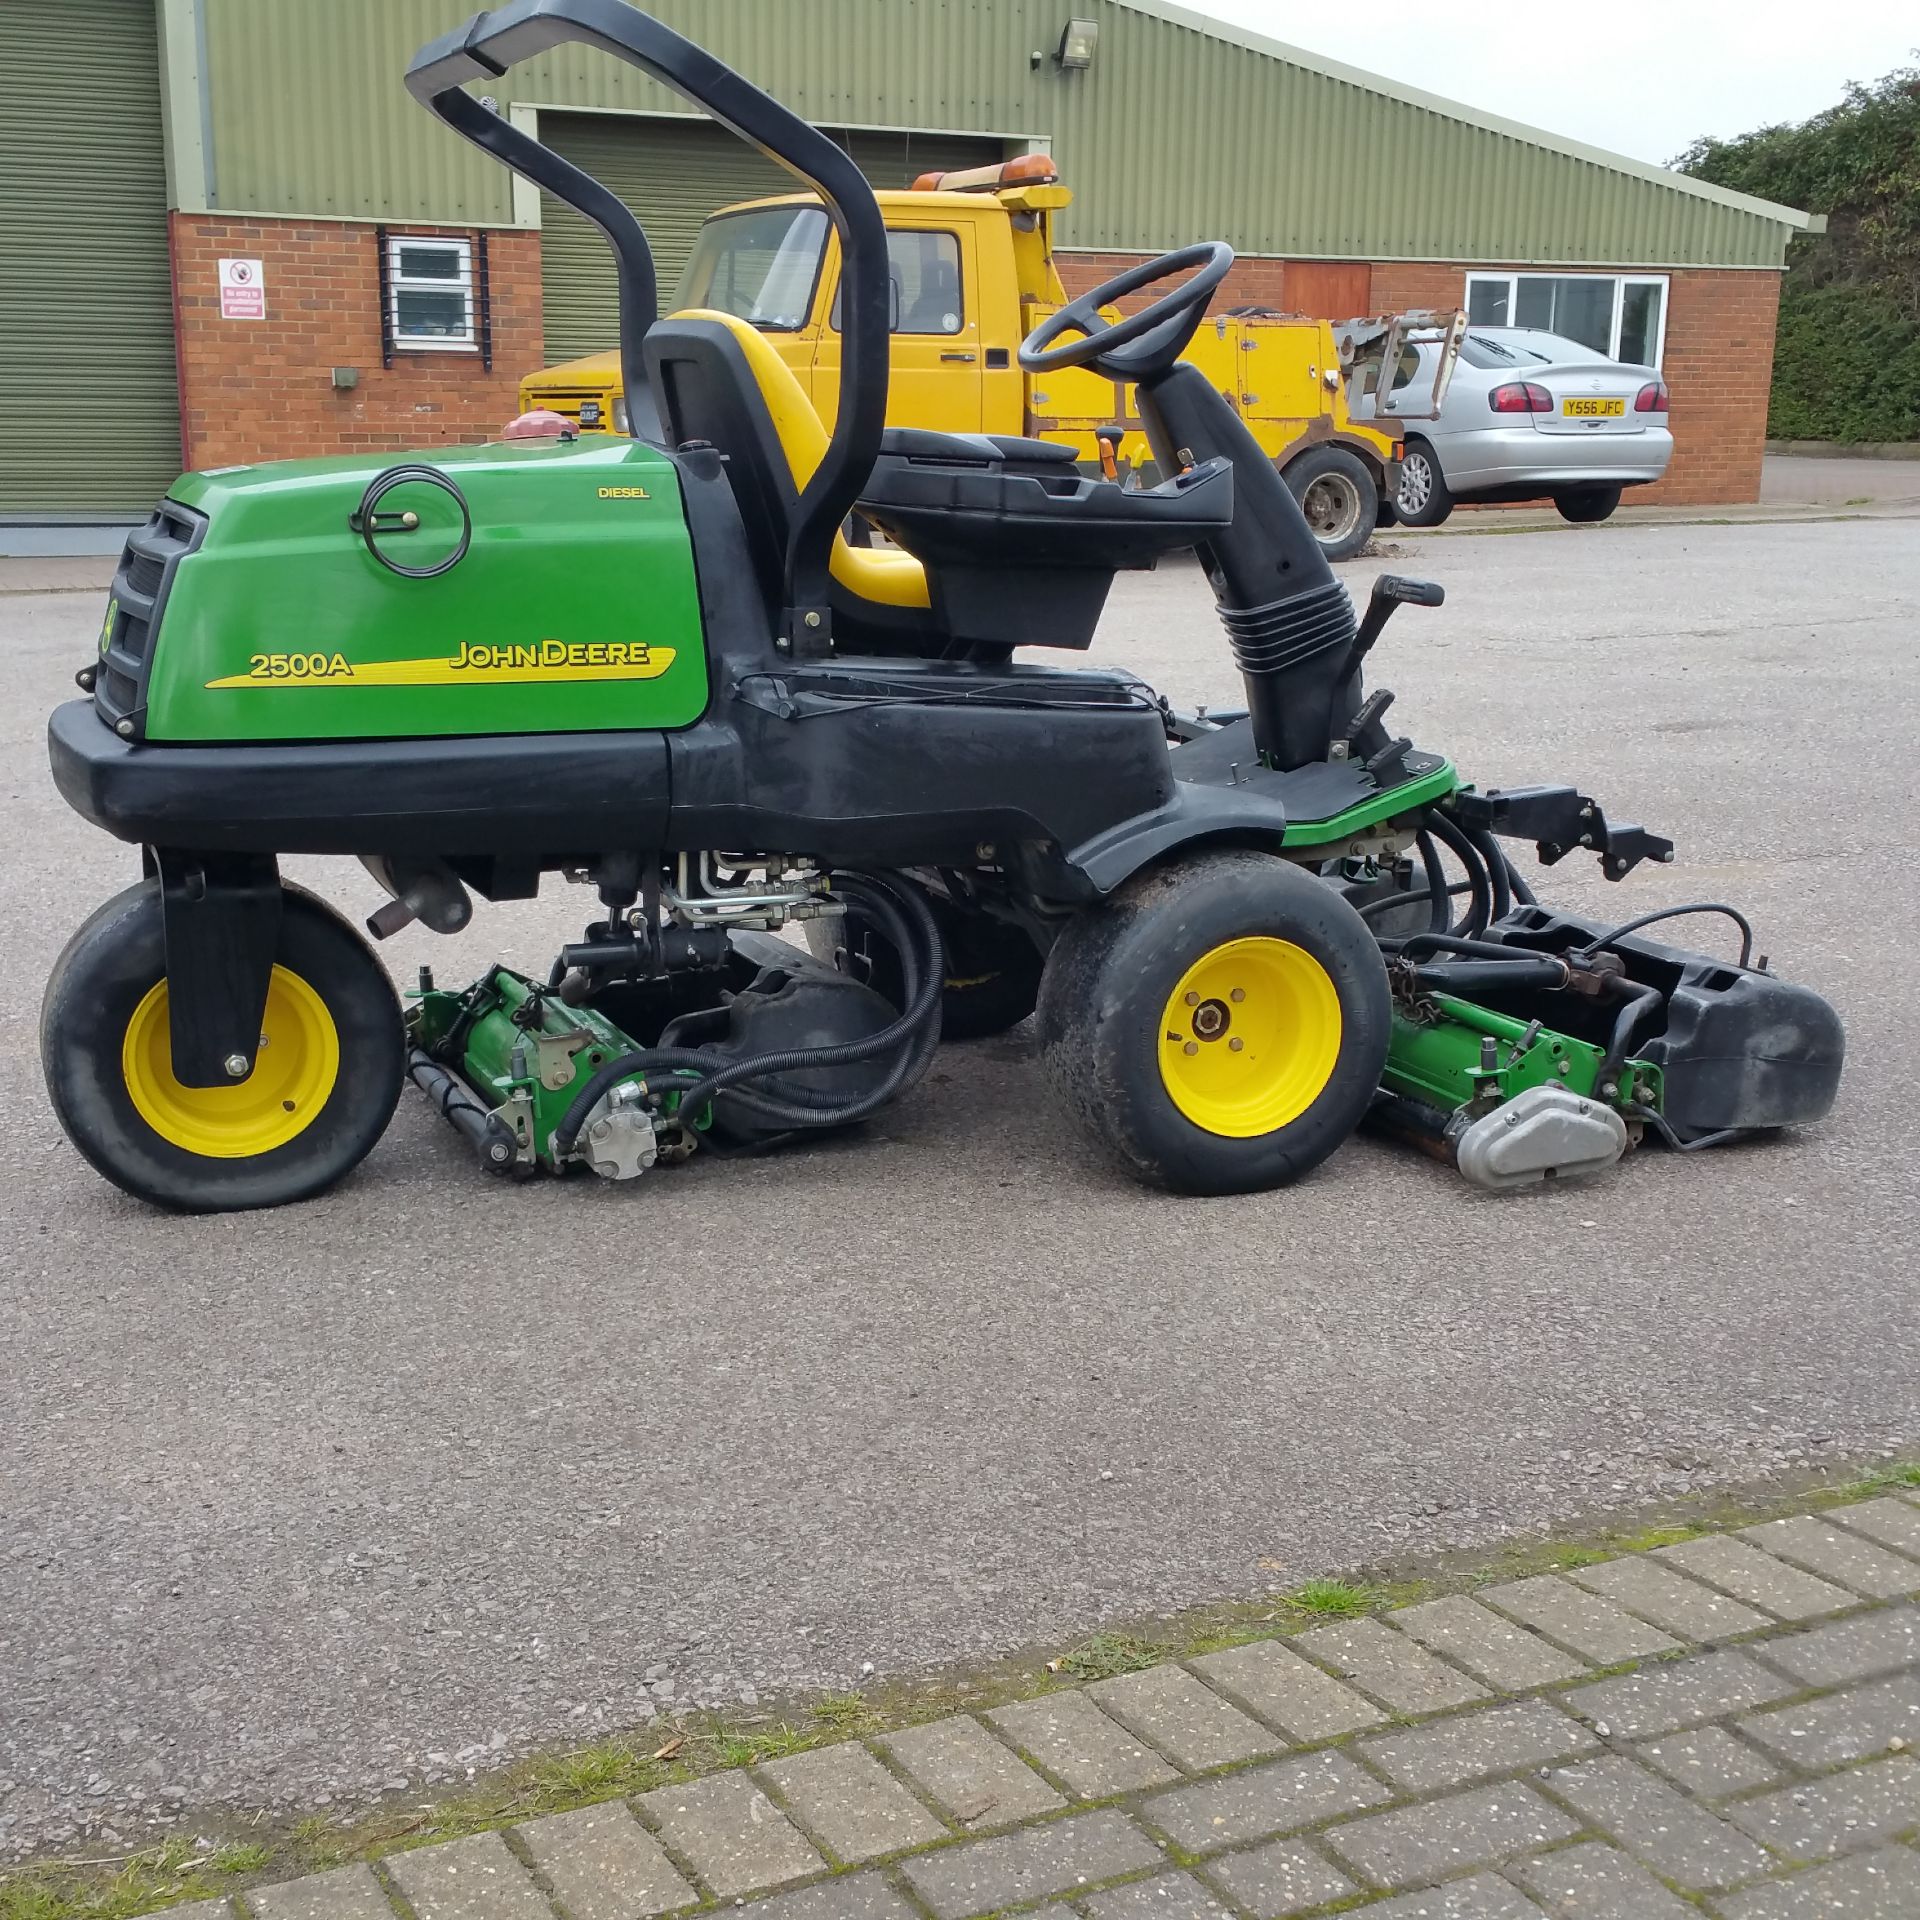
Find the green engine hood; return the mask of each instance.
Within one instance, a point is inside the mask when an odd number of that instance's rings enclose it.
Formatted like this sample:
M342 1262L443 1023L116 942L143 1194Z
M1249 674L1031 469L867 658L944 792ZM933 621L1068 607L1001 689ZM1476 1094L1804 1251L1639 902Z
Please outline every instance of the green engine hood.
M697 719L707 703L706 666L694 564L675 469L658 450L627 439L533 442L273 463L186 474L168 497L205 521L193 548L169 562L147 648L144 736L154 742L296 740L675 728ZM427 580L401 577L382 565L350 522L370 481L393 466L414 461L438 469L465 495L473 522L469 550L449 571ZM431 482L405 481L379 502L379 549L404 564L429 567L455 550L462 525L458 503Z

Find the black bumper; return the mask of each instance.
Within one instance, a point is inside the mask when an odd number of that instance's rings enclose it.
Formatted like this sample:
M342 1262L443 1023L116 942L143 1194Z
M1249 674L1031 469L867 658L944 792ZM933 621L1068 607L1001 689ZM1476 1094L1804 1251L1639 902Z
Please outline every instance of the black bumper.
M250 745L135 745L117 738L85 700L58 706L50 717L48 739L53 778L64 800L91 823L129 843L214 851L308 854L404 853L552 857L663 842L670 796L666 737L657 733L556 734Z

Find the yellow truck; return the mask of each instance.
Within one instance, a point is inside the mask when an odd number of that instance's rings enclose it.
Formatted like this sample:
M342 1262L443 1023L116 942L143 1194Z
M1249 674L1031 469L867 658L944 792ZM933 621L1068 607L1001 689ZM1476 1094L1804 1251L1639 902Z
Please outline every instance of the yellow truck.
M911 189L877 194L888 231L894 305L888 425L1036 437L1073 445L1084 462L1151 475L1151 459L1128 388L1086 370L1027 376L1016 361L1021 340L1067 299L1052 249L1052 219L1072 199L1046 156L1027 155L997 166L920 177ZM1406 387L1416 356L1401 351L1412 327L1437 323L1453 347L1459 335L1449 316L1405 315L1390 321L1342 323L1241 308L1205 321L1186 354L1228 398L1285 477L1329 557L1344 559L1364 547L1397 488L1402 447L1392 425L1438 412L1453 354L1443 352L1424 413ZM838 243L818 199L797 193L728 207L705 221L681 280L674 309L716 308L745 318L764 334L828 419L838 403ZM584 433L627 430L618 354L611 351L544 368L521 382L521 407L557 411ZM1385 427L1350 415L1348 389L1372 387L1387 362L1396 364L1392 423Z

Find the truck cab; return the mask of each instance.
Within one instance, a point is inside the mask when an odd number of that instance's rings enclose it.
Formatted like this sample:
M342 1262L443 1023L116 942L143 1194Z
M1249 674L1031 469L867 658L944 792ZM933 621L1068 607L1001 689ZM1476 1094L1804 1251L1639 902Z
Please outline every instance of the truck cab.
M1072 199L1047 156L1029 154L995 167L921 177L910 190L877 193L888 235L892 312L888 425L1028 437L1068 444L1088 466L1156 478L1130 388L1080 369L1029 377L1017 365L1020 341L1068 299L1052 250L1052 219ZM1401 443L1393 425L1353 418L1339 334L1331 321L1242 309L1209 319L1185 354L1220 389L1288 480L1329 557L1346 558L1364 546L1397 486ZM723 208L704 223L670 310L717 310L750 322L794 373L824 418L834 414L839 385L839 243L817 197L796 193ZM521 406L559 411L583 433L627 431L617 355L610 351L542 370L522 382Z

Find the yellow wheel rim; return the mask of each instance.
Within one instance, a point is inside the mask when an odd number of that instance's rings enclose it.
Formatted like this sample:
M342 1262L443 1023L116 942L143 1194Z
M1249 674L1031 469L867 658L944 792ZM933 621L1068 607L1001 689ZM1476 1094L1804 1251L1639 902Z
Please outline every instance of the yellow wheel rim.
M1163 1008L1158 1045L1161 1080L1178 1111L1195 1126L1220 1137L1247 1138L1268 1134L1300 1118L1320 1095L1335 1072L1342 1040L1341 1008L1334 982L1317 959L1296 944L1273 937L1249 937L1225 943L1198 959L1177 984Z
M341 1060L335 1023L318 993L302 978L277 964L273 969L254 1069L243 1082L209 1088L187 1087L176 1081L172 1070L168 990L164 979L148 991L133 1013L122 1044L123 1077L135 1110L157 1135L183 1151L208 1158L231 1159L267 1154L296 1138L320 1115L335 1085Z

